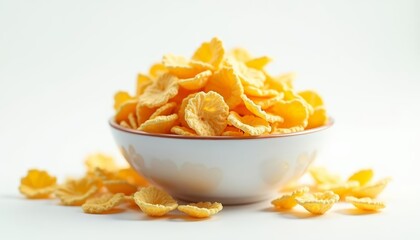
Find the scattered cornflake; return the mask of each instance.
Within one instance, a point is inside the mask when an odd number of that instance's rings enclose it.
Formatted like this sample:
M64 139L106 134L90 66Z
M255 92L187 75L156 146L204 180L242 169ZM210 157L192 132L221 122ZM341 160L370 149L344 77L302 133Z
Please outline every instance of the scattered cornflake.
M103 181L103 184L109 192L114 193L122 193L126 195L130 195L136 192L137 190L137 186L129 183L128 181L124 180L107 180Z
M177 208L178 206L177 202L168 194L162 190L152 186L142 188L142 189L134 194L134 200L136 203L144 213L150 216L157 217L162 216L173 210Z
M115 194L105 194L101 196L89 199L82 205L82 208L85 213L98 214L102 213L106 213L118 206L121 203L125 200L124 195L123 193L117 193Z
M199 218L206 218L211 216L217 213L223 209L223 205L221 203L215 202L214 203L208 202L199 202L197 203L191 203L187 205L182 205L178 206L178 210L192 217Z
M298 204L302 206L308 211L311 213L319 215L325 214L339 199L339 196L331 191L328 191L324 192L319 192L310 194L306 194L300 197L296 197L295 199Z
M296 197L300 197L304 195L305 193L309 192L309 188L307 187L303 187L296 190L289 194L285 194L280 197L280 198L275 199L270 203L277 209L291 209L295 206L297 205L296 198Z
M93 196L99 191L98 182L90 178L80 178L82 179L70 180L64 184L59 186L55 192L55 194L61 201L62 205L71 205L75 206L78 205L82 205L88 199Z
M391 178L385 178L383 179L378 181L372 184L367 184L363 186L361 186L353 190L352 194L355 197L362 198L367 197L372 198L376 198L385 188L388 184L390 182Z
M349 180L347 181L355 181L359 182L359 185L362 186L366 185L369 181L370 182L373 177L374 173L372 169L362 169L355 173L347 179Z
M21 178L21 183L19 187L19 191L28 198L37 199L49 198L56 188L56 177L49 175L46 171L35 169L30 169L25 177Z
M335 183L326 183L320 184L316 187L320 190L323 191L331 191L340 196L340 199L344 199L347 196L354 193L352 192L360 185L359 182L351 180L351 181Z
M372 198L366 197L362 198L358 198L350 196L349 196L345 198L345 201L350 203L354 205L356 208L367 211L377 211L382 209L386 207L385 203L381 201L370 199Z
M98 168L107 171L114 171L118 168L113 157L102 153L95 153L87 156L84 161L86 167L88 172L93 172Z
M336 174L334 174L330 172L324 167L312 167L308 170L310 174L317 184L325 184L323 183L333 184L342 182L342 180L340 176Z

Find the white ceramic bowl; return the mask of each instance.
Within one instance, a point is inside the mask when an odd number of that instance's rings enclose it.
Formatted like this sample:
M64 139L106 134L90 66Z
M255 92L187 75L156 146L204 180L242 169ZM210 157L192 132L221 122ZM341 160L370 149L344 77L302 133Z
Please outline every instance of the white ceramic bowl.
M301 132L281 135L270 135L258 137L235 138L229 137L190 137L171 135L151 134L123 128L117 125L112 118L109 122L115 139L124 156L133 168L144 176L152 183L164 189L177 198L189 201L216 201L226 204L238 204L249 203L267 199L277 192L279 188L302 176L308 167L315 158L324 144L329 129L333 124L332 120L325 126Z

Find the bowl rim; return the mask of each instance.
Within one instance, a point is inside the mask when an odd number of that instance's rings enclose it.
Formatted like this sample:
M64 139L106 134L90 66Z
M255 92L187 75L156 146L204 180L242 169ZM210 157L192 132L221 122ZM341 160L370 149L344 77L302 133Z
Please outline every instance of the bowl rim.
M257 136L246 136L242 137L228 136L188 136L171 134L167 134L149 133L145 132L126 128L122 127L115 122L114 116L109 119L108 122L111 128L128 133L145 136L151 137L164 138L187 139L200 140L243 140L258 139L277 138L281 138L297 136L309 134L322 131L328 129L336 123L332 117L328 117L328 123L322 126L298 132L289 133L281 134L273 134Z

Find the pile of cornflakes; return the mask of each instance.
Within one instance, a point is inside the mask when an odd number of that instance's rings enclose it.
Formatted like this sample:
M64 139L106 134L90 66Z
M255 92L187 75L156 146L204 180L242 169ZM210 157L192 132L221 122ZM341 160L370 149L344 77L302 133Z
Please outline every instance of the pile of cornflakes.
M271 202L275 209L282 210L289 210L293 208L297 205L300 205L310 213L320 215L325 213L332 208L334 204L341 200L342 201L353 204L356 208L365 211L378 211L386 207L385 202L375 199L385 189L391 178L385 178L373 183L371 181L373 177L373 170L369 169L364 169L357 172L350 176L347 180L343 180L340 176L329 172L326 168L320 167L313 167L308 171L314 180L314 184L307 186L301 186L297 185L289 187L290 194L285 194Z
M18 190L29 199L45 199L54 197L59 199L62 205L71 206L80 206L85 213L97 214L112 213L116 211L123 211L124 206L128 207L137 205L147 216L158 217L165 215L169 212L177 209L191 217L200 218L207 218L221 211L223 207L221 203L215 202L203 202L193 203L186 205L178 205L177 201L164 191L153 186L149 186L148 182L131 167L122 168L117 166L113 158L103 154L92 154L84 161L87 169L85 176L77 179L67 179L63 184L57 184L56 177L52 176L45 171L34 169L29 170L26 176L21 179L21 183Z
M289 73L277 76L273 76L265 70L265 66L272 61L268 56L252 57L245 49L237 48L230 51L226 51L221 40L214 38L207 42L203 42L190 59L170 54L164 55L162 61L151 66L148 74L138 74L136 91L134 95L121 91L116 93L114 107L116 111L115 122L121 126L127 128L150 133L183 135L188 136L230 136L234 137L292 133L325 125L329 120L321 97L315 91L296 91L293 87L294 73Z

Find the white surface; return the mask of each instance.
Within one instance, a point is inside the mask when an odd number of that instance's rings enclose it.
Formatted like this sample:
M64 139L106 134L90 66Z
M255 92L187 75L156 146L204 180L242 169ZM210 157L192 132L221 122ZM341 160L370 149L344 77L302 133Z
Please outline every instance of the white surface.
M214 238L223 239L230 237L254 238L295 236L317 238L331 234L337 237L351 239L368 236L386 239L404 238L418 239L420 234L415 229L419 208L415 206L420 200L418 167L419 122L420 36L419 1L297 1L278 2L274 1L182 1L0 1L0 146L2 167L0 171L0 239L41 239L102 237L109 239L122 236L141 238L154 236L158 239ZM107 119L112 113L112 96L116 89L132 90L137 72L146 71L151 62L160 60L162 54L172 52L188 56L203 41L216 35L224 40L227 47L244 46L257 55L268 54L276 61L270 65L271 72L278 73L292 70L298 73L297 88L315 88L323 95L331 114L337 121L330 146L317 164L329 166L332 170L346 174L363 167L373 167L379 176L392 176L394 180L381 198L388 202L389 206L383 213L363 216L347 216L337 209L323 217L301 219L261 210L269 206L268 202L256 205L227 208L220 215L208 221L188 222L175 219L144 220L141 214L133 212L116 215L99 216L82 214L80 209L57 206L56 202L26 201L16 192L20 177L31 167L47 169L62 179L69 175L81 174L83 170L82 158L89 152L102 151L118 154L107 124Z

